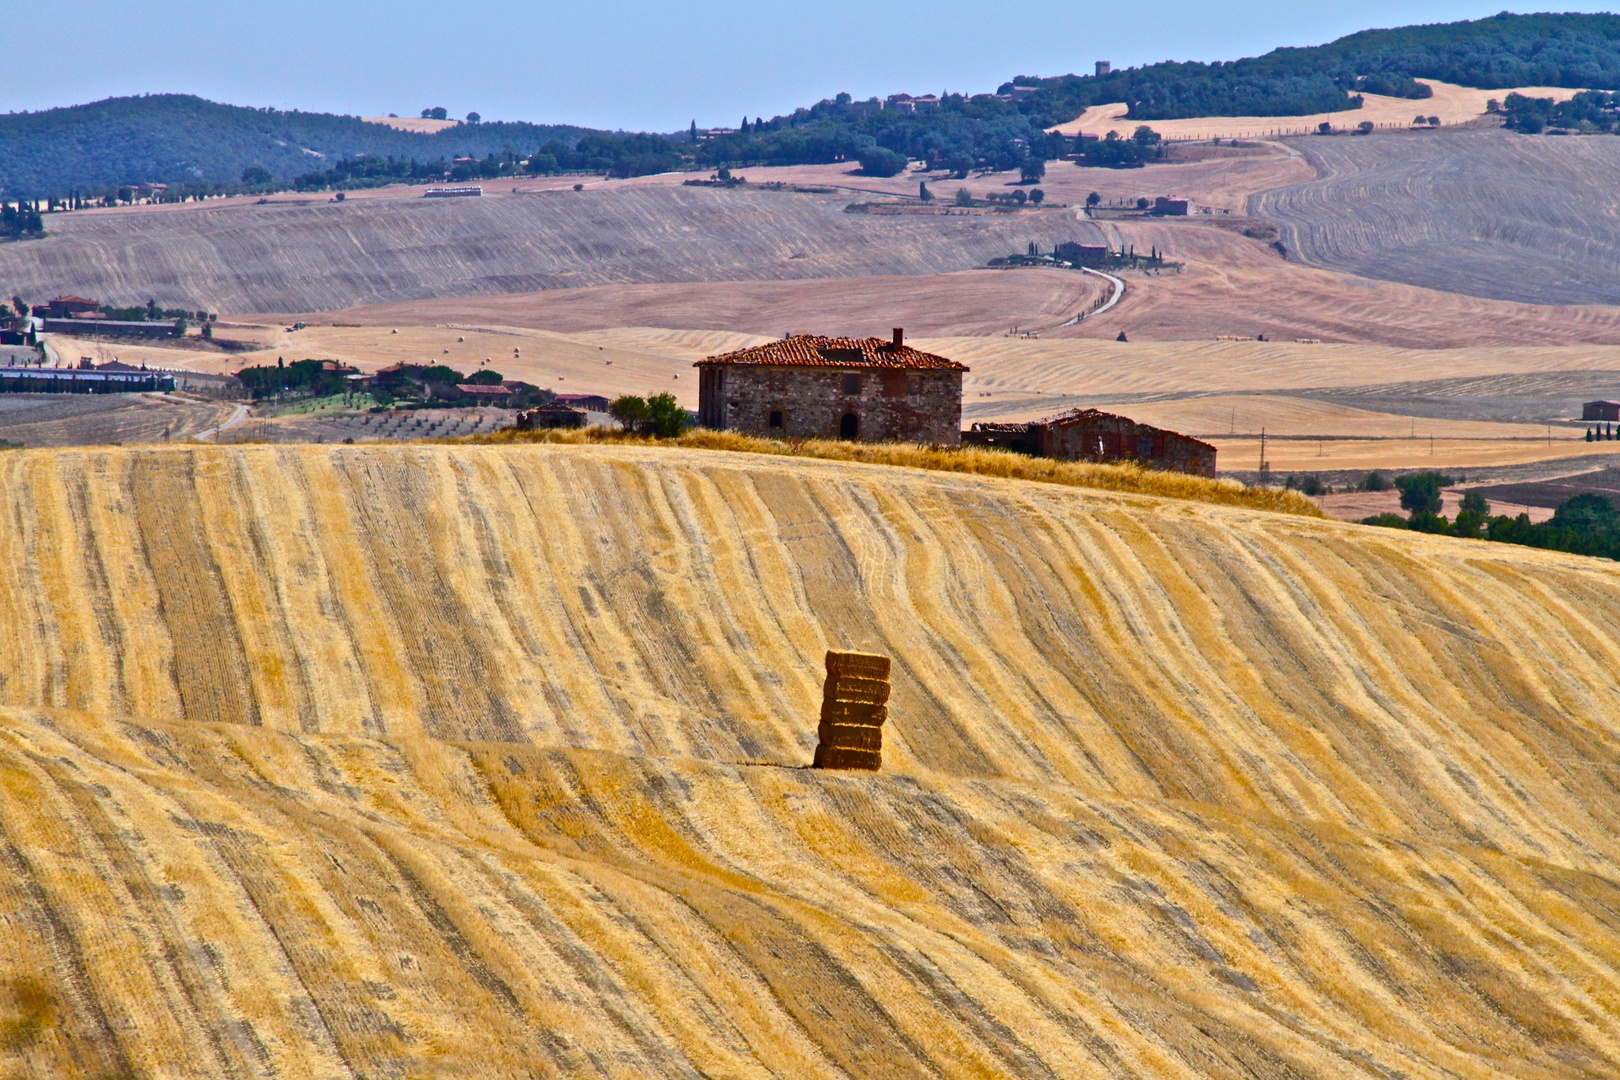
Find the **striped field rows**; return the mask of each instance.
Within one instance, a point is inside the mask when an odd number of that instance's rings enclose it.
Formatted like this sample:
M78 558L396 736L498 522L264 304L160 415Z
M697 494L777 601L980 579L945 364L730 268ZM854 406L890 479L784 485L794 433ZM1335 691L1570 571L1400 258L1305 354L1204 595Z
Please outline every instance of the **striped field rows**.
M0 926L0 1062L19 1075L261 1076L1605 1076L1620 1068L1620 737L1620 578L1606 562L1231 508L855 464L627 447L410 446L23 451L0 455ZM879 652L895 660L881 774L809 771L827 648Z

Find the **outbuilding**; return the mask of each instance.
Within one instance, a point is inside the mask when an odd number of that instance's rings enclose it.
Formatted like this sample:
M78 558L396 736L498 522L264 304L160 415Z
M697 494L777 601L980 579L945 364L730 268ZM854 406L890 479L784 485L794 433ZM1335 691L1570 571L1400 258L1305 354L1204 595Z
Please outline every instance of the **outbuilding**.
M1582 421L1620 421L1620 401L1606 400L1583 403Z
M1063 460L1106 463L1129 462L1152 468L1208 476L1215 476L1217 448L1196 438L1094 409L1077 409L1044 419L1025 423L975 423L962 439L974 445L995 446L1024 453Z
M693 365L699 369L699 425L760 435L957 445L960 441L962 381L966 365L904 345L903 330L896 327L891 339L790 335L767 344L709 357Z

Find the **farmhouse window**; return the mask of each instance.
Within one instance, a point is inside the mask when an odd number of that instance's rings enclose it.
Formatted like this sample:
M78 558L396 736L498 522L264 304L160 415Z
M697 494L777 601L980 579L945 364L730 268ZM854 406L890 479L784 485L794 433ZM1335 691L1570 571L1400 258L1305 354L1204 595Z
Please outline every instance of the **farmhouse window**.
M1137 457L1144 459L1150 459L1153 455L1153 440L1151 436L1142 435L1137 437Z
M784 411L779 410L774 410L769 412L769 429L782 429L785 425Z
M842 377L842 392L846 394L858 394L860 391L860 374L851 372L853 373L845 373Z

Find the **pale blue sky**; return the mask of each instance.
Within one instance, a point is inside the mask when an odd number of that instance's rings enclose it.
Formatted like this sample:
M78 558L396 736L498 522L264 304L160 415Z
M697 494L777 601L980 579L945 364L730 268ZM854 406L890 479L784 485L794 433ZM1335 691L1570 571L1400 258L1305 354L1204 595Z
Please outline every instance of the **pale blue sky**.
M1015 75L1089 71L1097 58L1122 66L1160 60L1234 59L1284 45L1314 45L1359 29L1483 17L1501 9L1487 2L1366 0L1355 4L1278 0L1137 0L1127 3L1063 0L939 0L927 5L889 0L833 0L788 4L738 0L613 0L573 3L556 0L398 0L388 4L333 0L278 0L249 6L208 0L161 0L151 6L111 0L59 0L18 25L0 71L0 110L32 110L142 92L189 92L232 104L351 113L415 115L423 107L443 105L457 118L474 109L487 118L654 130L736 123L744 114L770 116L845 90L859 97L897 92L984 91Z

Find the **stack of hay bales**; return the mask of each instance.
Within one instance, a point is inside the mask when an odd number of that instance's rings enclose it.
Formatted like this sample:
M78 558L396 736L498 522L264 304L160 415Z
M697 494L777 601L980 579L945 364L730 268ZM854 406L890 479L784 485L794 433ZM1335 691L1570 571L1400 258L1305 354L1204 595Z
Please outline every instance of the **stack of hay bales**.
M819 740L813 762L815 768L877 770L881 768L882 725L886 719L891 662L888 657L861 653L828 651L826 655L826 677L818 736Z

